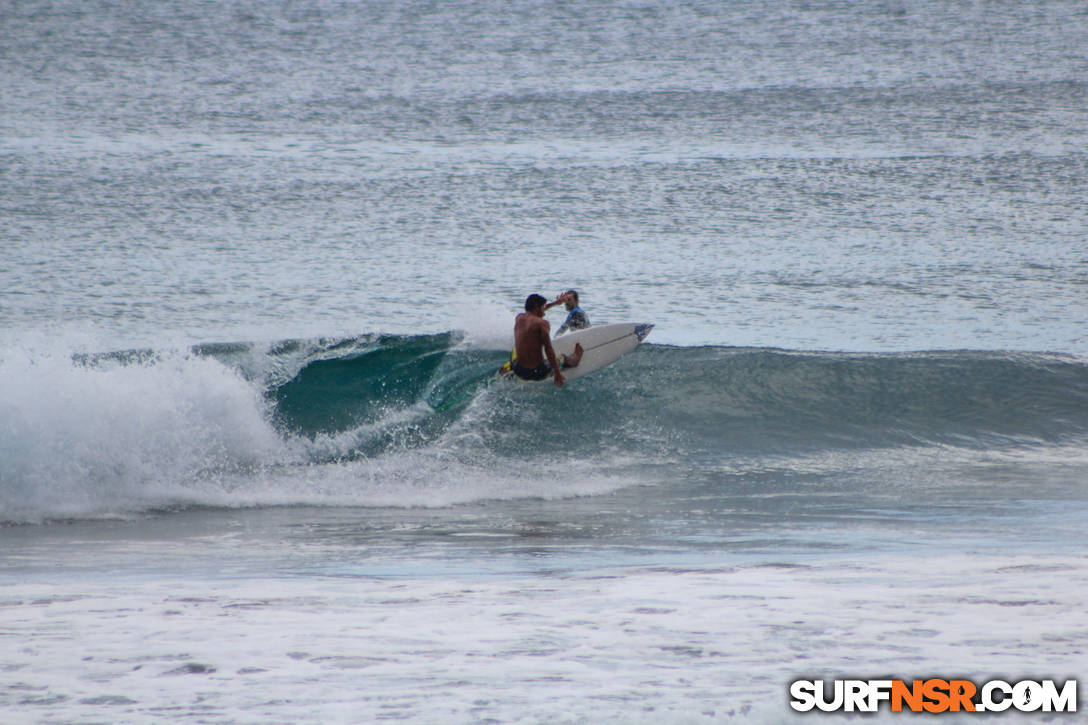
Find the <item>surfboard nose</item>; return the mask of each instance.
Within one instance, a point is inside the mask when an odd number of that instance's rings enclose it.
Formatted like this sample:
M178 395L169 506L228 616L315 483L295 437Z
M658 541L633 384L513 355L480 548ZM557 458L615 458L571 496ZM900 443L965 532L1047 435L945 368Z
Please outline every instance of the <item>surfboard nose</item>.
M642 342L648 335L655 325L647 323L645 324L640 324L635 327L635 333L638 338L639 342Z

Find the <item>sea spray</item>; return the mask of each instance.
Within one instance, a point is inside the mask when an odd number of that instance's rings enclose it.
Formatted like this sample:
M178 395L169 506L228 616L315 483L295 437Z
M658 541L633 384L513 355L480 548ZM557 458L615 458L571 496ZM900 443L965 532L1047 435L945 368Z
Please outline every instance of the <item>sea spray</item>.
M132 364L106 360L90 363L51 353L13 354L9 350L0 364L0 501L0 520L33 521L44 517L89 516L120 513L193 500L195 491L223 491L214 480L221 474L270 464L286 455L285 445L269 423L266 400L235 370L214 359L181 352L164 352Z

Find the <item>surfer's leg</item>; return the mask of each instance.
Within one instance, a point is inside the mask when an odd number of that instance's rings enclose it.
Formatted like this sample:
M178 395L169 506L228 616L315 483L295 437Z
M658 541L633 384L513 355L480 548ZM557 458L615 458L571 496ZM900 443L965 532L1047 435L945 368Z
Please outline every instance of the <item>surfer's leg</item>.
M580 343L576 343L574 351L572 354L563 358L561 368L570 368L577 367L580 361L584 351Z

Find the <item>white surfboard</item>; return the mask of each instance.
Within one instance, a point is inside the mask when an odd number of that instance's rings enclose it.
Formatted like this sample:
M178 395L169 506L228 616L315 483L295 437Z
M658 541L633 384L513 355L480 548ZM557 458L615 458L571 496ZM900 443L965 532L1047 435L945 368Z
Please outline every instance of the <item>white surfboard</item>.
M655 325L645 323L612 323L570 332L553 339L552 344L557 355L564 356L573 354L575 345L579 343L583 346L583 355L578 367L562 369L562 373L568 382L596 371L614 362L637 347L646 337ZM522 381L553 383L553 377L550 375L542 381ZM521 380L511 375L514 380Z

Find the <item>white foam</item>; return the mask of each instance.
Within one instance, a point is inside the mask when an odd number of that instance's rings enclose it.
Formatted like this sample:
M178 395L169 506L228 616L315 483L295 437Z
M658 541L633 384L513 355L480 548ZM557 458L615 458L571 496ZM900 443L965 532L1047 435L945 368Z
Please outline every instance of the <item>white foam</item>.
M8 348L0 362L0 494L0 519L7 521L33 521L51 517L110 515L202 497L195 492L221 490L213 479L217 472L236 470L278 460L286 451L267 420L264 401L255 389L229 368L211 359L179 353L162 355L155 363L128 365L116 363L82 365L63 353Z
M788 708L788 685L793 679L966 677L973 680L1074 677L1088 665L1082 647L1088 585L1083 559L1075 557L991 557L953 554L932 557L886 556L858 563L829 560L797 565L732 565L710 570L600 570L577 575L453 576L436 567L432 577L352 577L347 556L340 576L183 579L164 574L137 580L76 580L13 584L2 592L11 655L0 652L0 667L12 667L0 703L11 718L59 721L95 720L142 721L168 710L175 719L320 723L398 718L414 722L531 721L686 723L811 721ZM1002 722L1037 722L1037 716L1006 713ZM904 715L885 708L876 721L900 722Z

